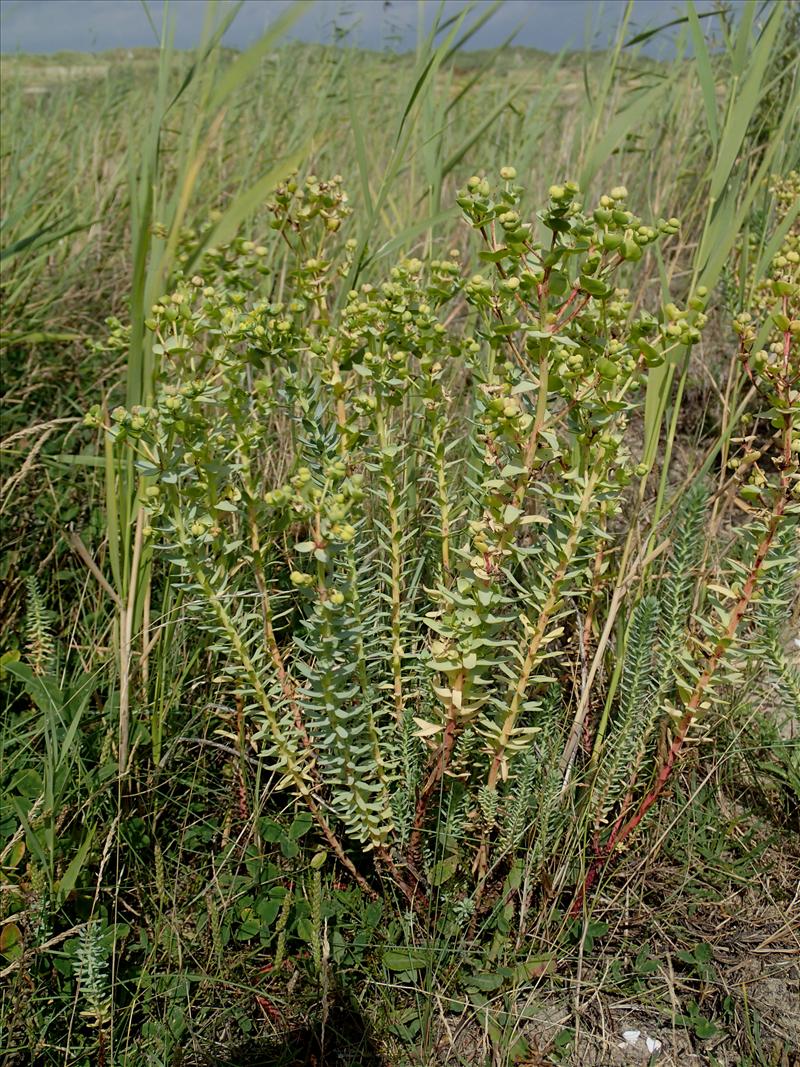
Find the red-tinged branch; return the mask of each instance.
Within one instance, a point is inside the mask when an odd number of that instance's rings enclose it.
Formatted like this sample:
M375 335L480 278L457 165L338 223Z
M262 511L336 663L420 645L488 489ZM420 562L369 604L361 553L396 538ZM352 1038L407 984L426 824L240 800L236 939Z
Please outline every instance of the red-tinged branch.
M248 513L254 574L261 602L264 642L274 666L284 696L292 711L293 720L304 747L309 754L315 755L312 743L309 737L295 689L287 672L272 626L272 610L270 596L261 558L261 548L256 518L252 506ZM312 764L315 777L315 784L319 785L315 764Z
M591 294L586 293L583 300L573 309L567 317L556 322L548 328L551 334L557 333L565 326L580 314L591 299ZM577 288L573 293L569 300L559 309L559 313L563 312L570 305L581 290Z
M448 766L455 746L457 721L454 713L456 708L451 707L441 743L435 753L431 770L418 796L414 820L407 850L409 865L412 869L416 866L415 860L419 853L423 828L428 805L437 786L443 777ZM462 685L464 680L458 679L456 685Z
M625 840L632 835L663 793L686 742L689 730L703 701L706 692L726 651L733 640L743 617L752 599L760 573L792 492L790 473L792 462L793 419L787 415L783 429L783 442L779 493L747 578L724 632L709 655L680 720L666 756L660 768L654 784L632 816L626 819L626 809L620 814L605 845L595 850L595 856L573 902L570 912L573 917L580 913L588 893ZM784 333L783 378L776 386L778 407L791 407L790 400L791 383L789 379L791 344L791 332L787 329ZM757 388L747 361L747 353L744 345L740 351L748 374Z
M594 491L600 476L596 471L587 477L578 509L573 520L573 524L564 547L562 558L551 580L549 594L541 609L536 627L531 634L520 674L497 741L487 780L488 789L495 790L499 776L505 778L507 751L512 739L520 711L526 695L528 684L553 613L559 602L561 586L572 562L594 497Z
M654 784L633 815L626 821L618 820L605 846L598 850L572 905L570 914L574 917L580 913L587 894L623 842L633 833L662 794L669 780L677 760L683 749L690 728L701 705L707 689L736 633L753 596L760 572L786 507L787 494L784 490L779 497L740 596L723 633L708 657L703 671L695 686Z
M378 894L374 889L360 873L345 852L341 843L328 823L321 808L310 795L305 795L304 800L309 810L323 834L331 850L341 864L350 874L367 897L371 900L377 899Z

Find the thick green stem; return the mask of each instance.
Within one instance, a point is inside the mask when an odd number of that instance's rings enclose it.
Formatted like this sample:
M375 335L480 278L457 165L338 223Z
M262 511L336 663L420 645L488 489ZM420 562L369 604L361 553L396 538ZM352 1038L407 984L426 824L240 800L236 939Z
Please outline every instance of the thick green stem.
M487 783L490 789L496 789L498 777L505 778L507 773L507 753L527 690L528 684L553 613L559 603L561 586L574 555L582 529L592 503L598 475L594 473L587 478L573 525L565 545L561 561L551 581L549 594L540 612L539 619L529 642L522 668L501 731L491 763Z
M399 511L399 497L396 484L397 472L394 454L389 445L388 434L383 414L379 407L376 413L376 425L381 453L381 471L384 491L389 520L391 584L390 588L393 684L395 717L398 723L403 719L404 701L402 675L403 651L401 635L402 603L402 563L401 558L402 536Z
M438 502L440 517L441 556L444 585L449 585L450 569L450 507L447 486L445 441L440 419L434 415L431 420L431 428L433 447L433 452L436 468Z

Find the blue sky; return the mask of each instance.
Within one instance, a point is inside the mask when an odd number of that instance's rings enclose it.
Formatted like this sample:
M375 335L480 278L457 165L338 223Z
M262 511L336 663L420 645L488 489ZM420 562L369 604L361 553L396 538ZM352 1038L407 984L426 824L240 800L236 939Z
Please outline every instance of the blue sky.
M156 42L141 0L0 0L0 48L5 52L95 51L121 47L151 46ZM470 43L470 47L478 48L498 46L519 26L516 43L555 52L564 47L582 48L589 41L600 48L609 42L625 8L624 0L507 0ZM357 25L353 38L359 45L379 49L389 46L402 49L413 47L419 16L429 25L439 4L431 0L421 5L415 0L319 0L294 26L290 36L306 41L331 41L336 23ZM246 47L289 5L288 0L246 0L225 40L234 47ZM205 9L205 0L170 0L169 9L175 19L176 46L189 49L198 41ZM635 0L632 26L635 30L661 25L682 12L680 0ZM165 0L150 0L149 6L155 23L160 26ZM464 0L444 0L445 16L464 8ZM711 10L711 0L697 0L698 11ZM475 13L488 6L488 0L477 0ZM220 11L233 0L219 0Z

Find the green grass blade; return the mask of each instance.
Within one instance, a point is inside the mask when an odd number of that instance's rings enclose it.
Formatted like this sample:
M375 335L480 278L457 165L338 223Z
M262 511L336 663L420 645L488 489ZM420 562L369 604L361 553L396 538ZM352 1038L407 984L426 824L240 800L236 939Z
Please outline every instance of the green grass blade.
M752 36L753 22L757 7L757 0L748 0L739 6L741 11L738 30L733 50L731 67L733 76L738 79L744 71L746 64L748 51ZM783 6L777 3L773 8Z
M625 109L618 113L608 126L605 133L592 150L584 166L581 176L580 183L582 188L587 188L601 167L618 147L629 133L640 125L648 113L660 106L669 88L670 82L664 82L642 92Z
M706 42L695 7L694 0L687 0L688 21L695 53L695 62L702 92L707 123L712 142L715 148L719 138L717 117L716 85Z
M716 202L725 188L747 132L749 124L759 101L763 79L783 14L782 5L775 5L754 50L750 67L737 97L733 101L720 142L716 165L710 184L709 195L712 201Z
M348 92L348 106L350 117L350 124L355 146L355 156L360 182L361 194L371 225L375 212L370 185L370 168L366 148L366 140L360 114L356 104L351 73L348 68L347 88Z
M209 101L209 109L214 112L222 105L229 95L254 76L259 64L276 43L295 23L301 16L313 6L313 0L295 0L292 4L280 15L257 42L230 65L218 82Z

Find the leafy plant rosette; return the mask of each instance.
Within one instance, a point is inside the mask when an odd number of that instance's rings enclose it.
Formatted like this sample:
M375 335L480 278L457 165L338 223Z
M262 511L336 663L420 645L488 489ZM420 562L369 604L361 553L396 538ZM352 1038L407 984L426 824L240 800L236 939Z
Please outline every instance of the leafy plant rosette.
M182 272L147 320L162 367L151 405L86 416L104 428L114 455L134 455L147 517L144 551L159 553L182 588L182 606L210 635L219 686L242 703L272 788L289 792L309 810L322 840L367 893L376 893L375 874L387 878L422 912L435 894L458 902L463 921L478 913L488 888L503 883L548 895L572 886L578 900L657 799L694 725L704 717L781 526L797 513L797 237L790 232L762 301L771 317L770 347L751 353L758 327L741 319L742 363L764 401L774 434L770 461L749 459L735 486L751 503L742 549L726 584L703 583L705 493L685 494L676 525L648 529L642 504L650 470L631 446L653 368L678 360L701 339L707 295L701 288L652 312L633 304L618 279L679 228L675 218L647 225L628 209L626 189L614 188L588 213L573 182L551 187L545 208L524 222L515 170L505 167L498 186L474 176L456 197L468 223L479 234L484 272L465 275L457 249L442 258L400 260L382 280L360 281L354 243L341 237L350 209L340 180L287 182L274 195L274 238L286 248L273 274L263 267L266 248L241 239L195 256L202 234L186 233ZM569 843L588 836L595 859L581 876ZM112 344L125 345L125 330L117 326Z

